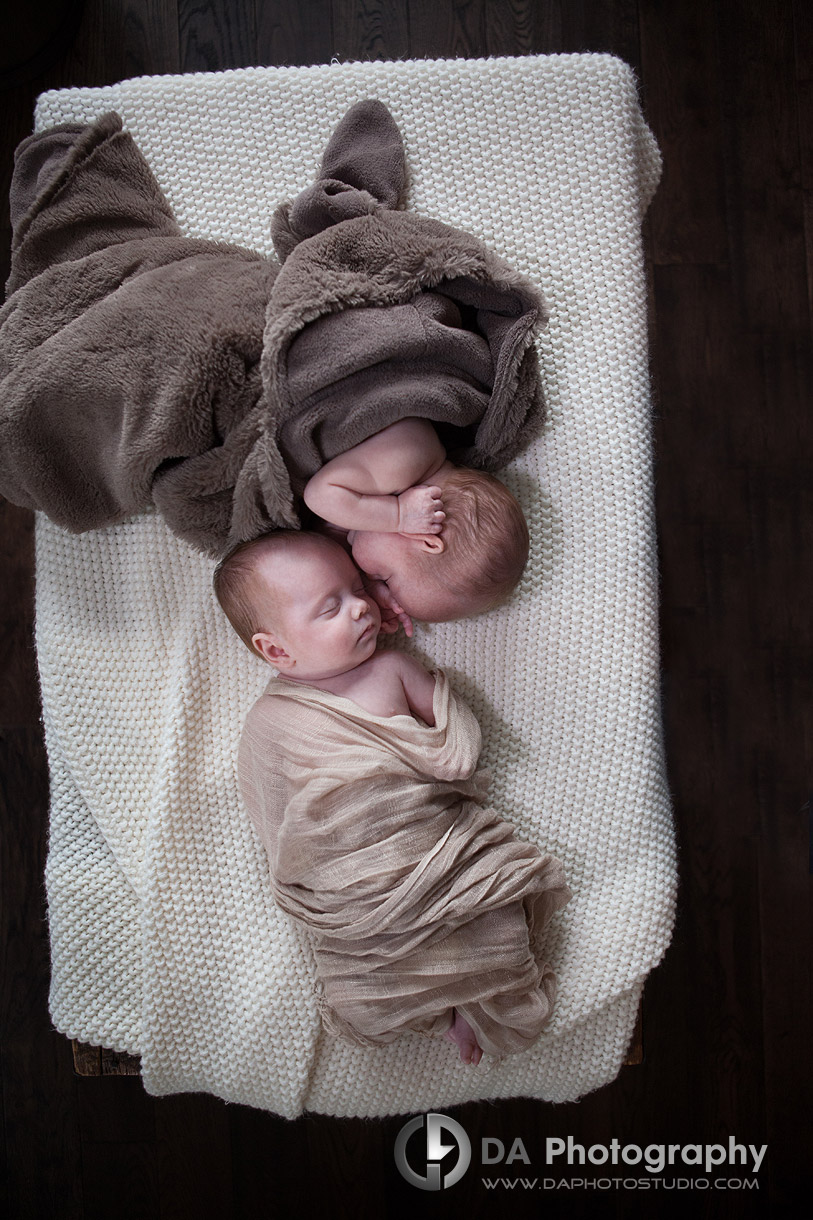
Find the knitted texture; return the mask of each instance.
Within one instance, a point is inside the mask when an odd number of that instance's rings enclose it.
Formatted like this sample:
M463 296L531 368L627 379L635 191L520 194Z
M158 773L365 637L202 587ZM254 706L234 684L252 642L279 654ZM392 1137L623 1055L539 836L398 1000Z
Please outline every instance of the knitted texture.
M532 546L527 572L512 604L473 620L418 628L411 649L426 665L441 665L481 722L493 805L525 837L562 860L574 898L550 926L544 950L560 981L553 1021L530 1052L464 1069L451 1044L410 1035L375 1050L345 1044L320 1032L310 943L272 904L265 858L236 792L235 761L241 723L269 676L223 621L210 592L212 563L175 538L154 514L78 538L38 519L37 641L53 784L48 886L53 965L52 1018L64 1034L141 1054L145 1086L155 1094L196 1089L293 1117L304 1109L340 1115L379 1115L443 1107L482 1097L532 1096L560 1102L575 1098L615 1077L629 1041L643 978L663 954L671 933L675 884L674 841L661 745L645 286L639 222L660 176L658 149L640 114L632 72L612 56L578 55L488 60L350 64L141 79L106 88L58 91L39 98L36 129L118 111L152 166L184 232L270 251L270 218L276 204L311 183L330 132L349 105L367 96L385 101L404 136L410 173L408 206L474 233L541 286L552 315L538 344L550 420L542 437L503 473L529 517Z

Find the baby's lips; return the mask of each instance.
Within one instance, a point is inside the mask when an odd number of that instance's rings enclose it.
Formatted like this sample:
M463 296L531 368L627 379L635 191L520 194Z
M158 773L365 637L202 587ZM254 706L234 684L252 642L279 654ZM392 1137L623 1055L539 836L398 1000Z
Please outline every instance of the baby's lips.
M368 637L371 633L377 636L382 628L382 623L380 613L377 616L370 613L369 620L365 625L359 635L359 641Z

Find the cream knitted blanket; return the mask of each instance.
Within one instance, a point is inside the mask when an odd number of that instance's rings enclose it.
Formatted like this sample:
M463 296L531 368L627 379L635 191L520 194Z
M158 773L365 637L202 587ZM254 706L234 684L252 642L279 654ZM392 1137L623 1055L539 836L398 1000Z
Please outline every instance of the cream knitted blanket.
M320 1031L311 945L273 904L264 853L238 798L234 765L241 723L269 676L232 634L210 596L211 562L178 541L154 514L78 538L38 520L37 640L52 783L51 833L47 875L53 966L51 1009L55 1026L71 1037L141 1054L145 1086L155 1094L196 1089L293 1117L304 1109L340 1115L378 1115L443 1107L482 1097L576 1098L615 1077L627 1046L644 977L663 954L671 932L675 878L673 835L661 747L644 274L639 223L659 178L659 152L640 115L632 73L612 57L587 55L465 61L346 64L133 80L108 88L51 92L38 101L36 129L116 110L143 150L187 235L231 240L268 253L272 208L309 184L334 123L355 100L377 96L390 108L404 136L411 178L408 206L475 233L541 286L552 312L539 346L550 421L542 438L504 473L530 519L531 560L516 601L479 619L418 629L413 647L425 664L442 666L481 722L493 806L525 837L562 860L574 898L552 926L544 949L560 981L554 1018L533 1049L500 1062L487 1057L475 1071L459 1065L452 1045L410 1034L378 1049L351 1046Z

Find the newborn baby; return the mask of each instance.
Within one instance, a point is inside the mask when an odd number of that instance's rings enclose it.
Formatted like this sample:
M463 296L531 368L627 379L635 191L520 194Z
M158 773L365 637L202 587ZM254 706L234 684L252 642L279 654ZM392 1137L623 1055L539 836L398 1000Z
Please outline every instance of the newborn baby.
M319 534L286 530L241 545L217 567L214 586L220 603L244 643L279 670L247 717L239 747L238 775L242 797L267 851L276 902L312 934L319 980L321 1018L328 1029L366 1046L386 1043L408 1030L452 1038L464 1063L478 1063L484 1050L499 1055L524 1050L534 1041L550 1016L555 992L554 973L539 956L538 933L569 897L558 861L515 839L509 826L481 804L487 782L477 769L481 740L476 720L440 671L429 673L414 659L393 651L375 652L381 613L344 548Z
M505 602L516 585L527 561L529 541L527 525L517 500L499 480L482 471L452 465L433 425L426 419L410 417L393 424L326 463L305 485L303 497L308 507L331 526L345 532L355 563L368 577L367 587L385 612L401 619L409 631L408 616L429 621L443 621L481 612Z

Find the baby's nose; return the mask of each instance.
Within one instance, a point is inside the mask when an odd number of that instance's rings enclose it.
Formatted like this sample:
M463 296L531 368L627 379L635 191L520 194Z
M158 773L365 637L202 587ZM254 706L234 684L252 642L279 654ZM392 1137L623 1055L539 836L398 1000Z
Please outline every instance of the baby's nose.
M354 618L357 619L363 616L368 610L369 604L367 599L356 595L354 601L352 614Z

